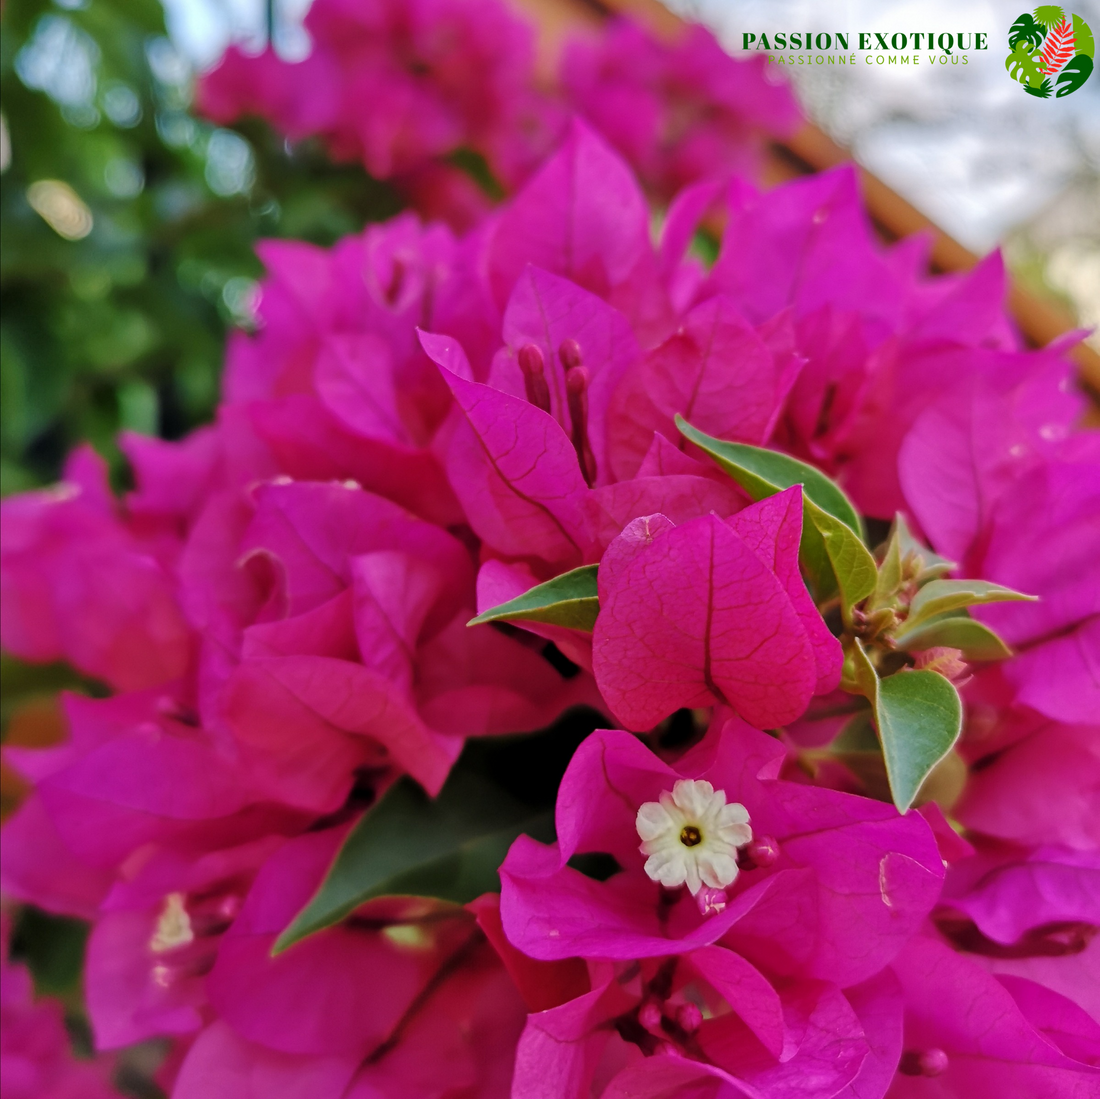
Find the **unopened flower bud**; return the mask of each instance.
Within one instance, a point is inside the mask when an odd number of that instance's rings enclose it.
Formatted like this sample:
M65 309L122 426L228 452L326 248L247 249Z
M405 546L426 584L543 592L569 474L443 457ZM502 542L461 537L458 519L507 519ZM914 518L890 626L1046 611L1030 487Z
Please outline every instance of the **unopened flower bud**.
M778 842L774 837L766 835L756 837L748 844L739 850L738 857L738 864L741 869L745 870L770 867L778 860L780 851Z
M648 1000L640 1006L638 1016L639 1022L643 1028L652 1033L661 1034L662 1011L657 1003L652 1000Z
M545 376L545 360L541 350L536 344L527 344L520 347L517 356L520 367L524 377L525 391L529 403L550 414L551 408L550 392Z
M942 1049L933 1047L926 1050L906 1050L902 1055L898 1069L903 1075L932 1077L940 1075L946 1070L949 1064L948 1054Z
M582 358L580 346L575 339L566 339L559 345L559 358L563 367L567 372L582 365Z
M728 903L726 891L722 889L703 887L695 897L700 913L705 916L713 915L722 912Z
M696 1004L688 1002L680 1005L676 1013L676 1021L686 1034L692 1035L698 1030L702 1023L703 1017L701 1010Z

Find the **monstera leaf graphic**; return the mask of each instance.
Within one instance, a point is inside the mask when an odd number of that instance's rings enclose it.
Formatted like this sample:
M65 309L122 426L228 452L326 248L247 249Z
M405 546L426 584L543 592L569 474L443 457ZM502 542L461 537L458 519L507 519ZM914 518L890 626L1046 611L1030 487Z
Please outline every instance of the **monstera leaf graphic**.
M1035 21L1047 28L1051 28L1061 22L1065 17L1064 11L1061 7L1052 5L1038 6L1034 12Z
M1070 94L1078 89L1087 81L1093 70L1094 65L1093 58L1087 54L1079 53L1063 68L1057 79L1057 86L1056 97L1060 98Z
M1044 78L1041 84L1036 87L1029 84L1024 84L1024 89L1027 93L1040 98L1050 98L1052 90L1051 82L1049 78Z
M1078 55L1085 55L1091 59L1095 59L1095 41L1090 26L1078 15L1074 14L1072 18L1073 34Z
M1053 76L1076 54L1072 24L1064 19L1050 29L1041 50L1042 65L1044 73Z
M1042 55L1024 42L1020 42L1006 60L1005 65L1011 77L1021 83L1037 88L1041 86L1044 76L1041 67Z
M1010 49L1014 50L1022 42L1027 43L1034 47L1038 47L1042 44L1046 32L1045 27L1037 23L1030 14L1024 13L1013 24L1010 30L1008 42Z

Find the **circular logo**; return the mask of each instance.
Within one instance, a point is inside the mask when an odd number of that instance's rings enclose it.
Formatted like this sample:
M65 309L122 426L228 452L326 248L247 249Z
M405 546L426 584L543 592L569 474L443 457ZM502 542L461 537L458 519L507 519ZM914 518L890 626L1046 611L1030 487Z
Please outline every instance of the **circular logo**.
M1026 93L1040 98L1063 97L1075 92L1089 79L1094 67L1095 41L1091 28L1078 14L1067 14L1060 6L1044 5L1036 8L1033 14L1021 14L1012 25L1008 38L1010 53L1005 63L1009 75L1020 84Z

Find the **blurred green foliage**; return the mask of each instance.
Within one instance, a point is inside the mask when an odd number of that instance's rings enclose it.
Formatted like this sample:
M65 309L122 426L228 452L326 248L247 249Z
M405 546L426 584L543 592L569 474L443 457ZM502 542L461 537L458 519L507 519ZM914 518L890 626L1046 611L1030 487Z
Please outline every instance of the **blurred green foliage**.
M112 440L120 427L171 438L210 418L216 402L226 326L250 323L261 269L251 247L260 237L287 236L327 244L399 209L397 195L355 166L334 166L309 144L293 148L259 123L237 132L213 126L190 113L194 75L167 38L158 0L7 0L3 7L0 46L0 104L4 120L0 226L0 488L4 494L55 479L66 451L85 438L109 458L117 478L124 467Z

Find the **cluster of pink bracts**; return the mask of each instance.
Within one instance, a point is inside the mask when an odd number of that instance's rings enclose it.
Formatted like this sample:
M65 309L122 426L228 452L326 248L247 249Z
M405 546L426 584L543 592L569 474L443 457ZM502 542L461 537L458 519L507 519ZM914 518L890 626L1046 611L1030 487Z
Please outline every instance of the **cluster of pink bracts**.
M34 789L4 830L5 895L92 921L84 981L96 1046L107 1052L155 1037L173 1041L161 1076L173 1099L750 1099L914 1097L1086 1099L1100 1088L1100 525L1100 439L1076 427L1083 411L1062 346L1025 352L1005 316L1002 262L994 255L966 276L927 278L920 241L880 248L865 221L852 172L836 171L763 193L726 177L696 181L673 200L654 244L650 208L632 170L589 123L573 119L556 149L512 197L463 236L408 213L331 248L269 242L258 333L232 336L218 421L178 443L125 436L137 489L116 500L92 451L76 451L59 486L3 502L3 645L23 660L64 660L115 691L109 699L66 698L70 740L57 748L6 753ZM837 729L819 716L840 682L842 653L799 576L800 489L755 502L676 430L677 413L711 435L795 454L838 479L866 517L890 520L897 511L965 576L987 578L1041 598L975 612L1014 647L1012 659L971 668L960 753L971 769L950 825L934 801L906 813L866 796L842 765L802 765ZM381 897L274 957L272 945L314 893L363 806L404 774L436 794L468 738L542 729L578 703L599 709L607 726L581 743L559 787L554 844L519 836L500 870L501 890L460 908L417 897ZM506 132L517 120L482 112L480 95L515 106L474 60L429 95L423 78L390 73L413 50L373 32L324 35L350 16L323 2L311 17L318 50L299 73L317 95L307 99L269 58L266 81L213 80L224 113L260 95L290 133L320 132L382 173L442 149L469 117ZM465 624L476 614L578 566L598 563L600 612L593 632L529 623L540 635ZM661 884L661 827L690 803L743 839L736 865L707 854L691 890ZM612 65L578 53L572 86L620 147L638 124L628 49ZM3 971L4 1065L26 1066L24 1096L88 1095L47 1080L22 973ZM656 753L636 736L684 708L710 711L708 733L684 754ZM637 135L631 158L657 190L701 173ZM448 41L477 58L505 33L492 19L465 21ZM687 252L701 218L725 217L721 254L709 269ZM348 129L341 98L383 95L387 106ZM621 870L601 882L569 864L591 851L613 856ZM541 653L548 639L582 669L567 679ZM413 16L390 33L427 50ZM383 6L434 17L440 3Z

